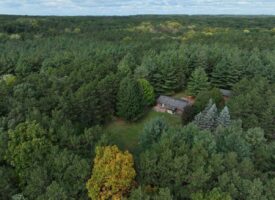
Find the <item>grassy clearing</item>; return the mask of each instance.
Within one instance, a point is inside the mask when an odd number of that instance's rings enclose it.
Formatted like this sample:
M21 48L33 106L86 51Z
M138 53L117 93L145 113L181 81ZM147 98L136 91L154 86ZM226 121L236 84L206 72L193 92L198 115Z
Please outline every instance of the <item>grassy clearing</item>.
M144 125L149 121L154 118L158 116L163 116L167 121L169 125L174 126L180 125L180 118L179 116L171 115L167 113L161 113L151 110L144 118L136 122L131 123L120 120L115 121L110 124L106 127L106 130L108 134L108 136L111 142L117 145L120 149L124 150L128 150L133 153L137 153L139 151L139 147L138 143L139 135L143 129Z

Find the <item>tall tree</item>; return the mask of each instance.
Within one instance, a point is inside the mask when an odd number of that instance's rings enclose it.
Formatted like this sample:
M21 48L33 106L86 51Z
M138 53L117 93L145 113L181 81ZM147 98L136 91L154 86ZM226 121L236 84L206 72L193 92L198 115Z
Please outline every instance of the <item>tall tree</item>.
M199 93L196 97L196 99L194 105L193 105L195 113L198 113L202 111L206 106L209 101L209 99L212 99L213 101L217 106L219 109L223 104L223 97L219 89L217 88L212 88L211 90L207 90L199 92Z
M212 73L211 74L211 82L215 87L220 88L227 89L231 89L232 86L239 81L242 74L242 64L238 54L241 52L228 52L217 64L214 68Z
M14 130L10 130L8 134L9 138L6 159L12 166L14 166L18 174L20 174L21 181L22 185L28 179L29 171L33 167L41 165L45 159L45 156L49 153L51 145L50 141L46 137L46 132L38 123L34 122L26 122L18 125Z
M143 98L146 105L147 106L153 105L155 101L155 96L154 89L149 82L145 79L139 79L138 81L141 88L142 88L143 94Z
M235 85L233 89L233 96L229 99L228 104L231 114L232 119L241 119L243 123L244 128L246 129L259 126L265 130L268 138L270 139L274 138L275 134L274 129L275 131L275 117L274 119L275 113L275 95L274 87L268 82L266 78L256 77L250 80L245 78Z
M195 116L194 123L199 127L202 129L213 130L216 128L217 122L218 113L217 109L216 104L213 104L210 106L209 107L210 103L204 110L197 115ZM212 101L208 102L211 103L211 102Z
M135 177L136 173L133 167L134 164L132 155L128 152L122 152L115 146L107 146L105 147L97 147L96 152L96 156L94 160L94 165L91 178L88 180L86 185L88 192L89 197L92 199L122 199L122 196L128 193L132 186L134 177Z
M132 74L133 71L136 67L136 61L134 57L131 53L127 53L129 54L126 54L119 64L118 67L118 72L120 77L122 78L130 74Z
M230 119L230 115L229 110L227 106L226 105L220 113L218 118L217 119L217 124L222 126L226 126L225 127L230 125L231 120Z
M130 121L135 120L144 112L144 105L143 94L142 90L137 81L130 77L127 77L122 80L120 84L119 89L117 96L117 112L118 116Z
M208 77L203 68L198 68L194 70L188 83L188 87L187 90L189 94L193 96L197 96L199 93L200 92L209 89L210 85L208 81Z
M139 138L140 143L143 148L144 149L148 148L151 145L159 140L162 134L166 132L168 128L167 123L166 123L164 118L163 118L158 117L148 122L145 126L140 136L140 140Z

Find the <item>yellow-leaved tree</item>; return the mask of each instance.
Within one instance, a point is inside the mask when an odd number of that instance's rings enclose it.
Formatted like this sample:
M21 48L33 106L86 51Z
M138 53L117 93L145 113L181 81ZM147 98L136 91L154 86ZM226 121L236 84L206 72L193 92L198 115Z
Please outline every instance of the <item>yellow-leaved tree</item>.
M110 199L117 200L122 199L122 196L128 192L131 188L136 174L135 170L133 166L134 164L133 157L128 151L124 152L120 151L117 146L113 146L99 147L96 148L96 156L94 160L94 164L91 178L87 181L86 185L88 192L89 197L93 200L103 200Z

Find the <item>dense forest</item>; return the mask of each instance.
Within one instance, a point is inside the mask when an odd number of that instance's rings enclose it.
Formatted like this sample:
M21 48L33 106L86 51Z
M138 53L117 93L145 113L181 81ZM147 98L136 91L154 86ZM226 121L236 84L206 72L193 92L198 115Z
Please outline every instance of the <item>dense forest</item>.
M275 200L275 17L261 16L146 16L116 17L50 17L0 16L0 200L65 200L76 199L80 200L93 199L166 200L179 199L202 200ZM172 125L162 116L147 121L138 131L137 151L125 148L110 137L110 131L105 128L117 119L133 125L146 117L159 95L174 95L182 91L195 98L195 103L180 116L182 124ZM232 96L225 102L218 89L232 90Z

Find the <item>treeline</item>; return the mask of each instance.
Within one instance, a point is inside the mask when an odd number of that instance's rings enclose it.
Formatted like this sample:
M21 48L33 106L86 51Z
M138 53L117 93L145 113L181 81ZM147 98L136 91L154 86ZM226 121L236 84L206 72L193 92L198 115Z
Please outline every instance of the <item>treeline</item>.
M265 132L265 139L260 135L263 153L253 160L254 150L250 144L244 147L249 153L239 159L239 154L234 155L238 163L250 158L249 169L256 165L255 170L241 178L247 179L251 182L244 181L230 191L225 182L222 187L217 180L222 178L227 169L222 169L215 174L209 173L200 186L195 186L188 180L177 180L173 178L176 167L169 171L171 176L163 174L164 178L149 176L145 179L147 169L137 170L139 187L132 195L147 195L144 190L147 185L154 186L152 196L171 195L176 198L191 198L189 191L202 198L217 192L239 199L245 198L247 193L243 188L255 184L261 188L267 186L274 176L272 172L272 161L268 153L263 163L267 163L264 167L254 163L261 162L261 156L271 149L269 145L274 137L275 95L275 60L274 21L272 17L254 18L217 17L147 16L103 18L85 17L73 18L0 16L0 33L0 159L0 199L88 199L88 193L84 185L91 176L96 145L101 146L112 144L98 125L105 125L116 116L131 121L141 118L155 101L156 97L161 94L170 95L186 89L188 93L197 97L197 103L186 119L186 123L191 122L198 113L204 109L211 97L220 109L224 106L218 88L233 89L233 97L227 102L232 119L242 119L242 125L237 127L246 133L252 128L261 127ZM214 145L215 152L210 152L205 160L222 152L221 162L226 162L229 150L222 150ZM117 155L124 157L131 163L131 156L125 155L115 148L107 149L107 158ZM144 148L154 143L150 156L158 156L157 143L162 140L157 137L155 141L144 144ZM178 144L186 142L192 155L192 141L182 138ZM266 189L261 192L268 199L270 191ZM205 134L193 126L194 134ZM214 144L219 140L207 132ZM125 190L118 188L129 195L131 187L127 186ZM106 149L98 149L96 154L103 155ZM182 155L186 152L175 150L168 151ZM179 187L189 185L185 190L179 192ZM125 179L131 182L135 173ZM137 167L146 160L136 161ZM186 136L176 136L181 131L175 131L175 136L181 138ZM168 152L161 160L171 156ZM175 157L174 163L182 161ZM234 171L237 166L233 165L230 170ZM190 169L199 174L191 165ZM205 163L206 169L211 166ZM213 184L207 184L213 179ZM262 175L256 176L256 172Z
M167 200L178 199L189 199L193 200L212 199L222 200L241 199L263 199L270 200L274 199L274 157L275 145L274 141L268 143L264 130L258 127L245 130L242 126L241 120L232 120L227 106L218 110L215 103L211 99L205 109L195 117L194 121L183 127L170 127L164 118L159 117L149 121L141 131L139 141L142 149L135 161L136 161L134 166L133 156L128 152L122 152L109 141L109 146L104 146L96 148L96 154L91 176L86 185L90 199L124 199L136 200L143 199L150 200L163 199Z

